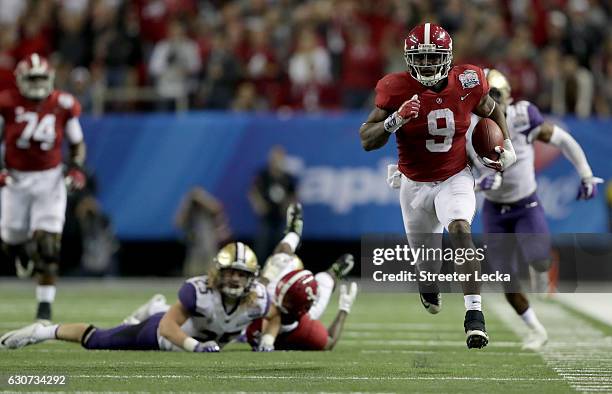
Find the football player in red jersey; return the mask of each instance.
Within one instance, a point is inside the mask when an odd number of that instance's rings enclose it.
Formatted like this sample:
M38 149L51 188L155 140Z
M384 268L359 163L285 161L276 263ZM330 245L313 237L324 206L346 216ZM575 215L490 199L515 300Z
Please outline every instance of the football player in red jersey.
M332 350L338 342L346 319L357 295L357 284L353 281L348 288L345 284L341 284L340 291L338 313L329 328L325 327L321 321L312 317L311 311L318 298L318 282L309 270L294 270L283 276L276 286L274 294L274 301L281 314L281 327L278 335L275 340L274 345L275 350ZM262 329L266 329L266 320L258 319L249 325L246 332L248 342L255 348L259 346Z
M78 119L81 109L79 102L69 93L54 89L54 72L45 58L34 53L18 63L15 74L18 89L0 92L0 115L3 121L2 138L5 150L4 159L5 168L0 171L1 203L0 233L5 251L16 264L18 273L22 276L36 274L38 281L36 296L38 301L37 320L51 320L51 305L55 297L55 284L59 260L61 235L65 219L66 201L66 188L77 190L85 186L85 176L82 169L85 157L85 147L82 130ZM62 162L62 143L65 137L69 143L69 156L65 170Z
M259 280L266 286L281 314L281 328L274 344L276 350L331 350L337 344L346 318L357 296L357 285L353 282L349 287L341 284L338 313L328 329L319 320L327 306L336 283L350 272L354 265L354 257L349 254L344 254L326 271L320 272L315 275L304 269L302 262L295 252L300 242L303 225L301 204L295 203L288 206L286 233L266 262ZM247 338L250 344L255 347L259 345L263 338L261 331L267 328L265 321L255 320L247 329Z
M430 234L442 233L445 227L449 233L454 247L475 249L471 237L471 223L475 210L474 179L469 169L466 148L466 135L470 122L471 113L490 118L498 124L504 135L504 145L497 149L500 156L496 162L485 158L486 165L500 171L515 163L516 157L507 129L503 112L488 94L489 88L483 70L472 65L452 65L452 38L442 27L432 23L424 23L411 30L404 43L404 53L408 71L389 74L382 78L376 86L375 107L359 130L363 148L367 151L382 148L394 133L399 153L398 168L401 173L400 200L404 224L409 242L414 248L423 245L433 248L441 248L441 238ZM464 325L468 348L483 348L489 341L481 308L480 287L476 281L464 282L464 295L466 310ZM442 304L437 284L421 282L419 286L421 302L430 313L438 313ZM473 259L457 267L461 273L473 273L480 270L480 262ZM418 271L439 271L440 262L416 261Z

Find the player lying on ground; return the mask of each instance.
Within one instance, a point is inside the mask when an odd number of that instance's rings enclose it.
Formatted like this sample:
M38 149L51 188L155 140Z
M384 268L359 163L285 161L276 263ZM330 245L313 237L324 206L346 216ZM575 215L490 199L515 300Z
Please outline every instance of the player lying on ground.
M79 342L87 349L126 350L185 350L191 352L219 352L224 345L238 337L250 322L256 319L265 318L267 323L262 343L256 350L263 351L272 351L274 340L280 327L280 317L270 299L264 286L255 280L258 274L258 266L255 254L249 247L240 242L227 244L216 256L215 266L209 274L188 279L179 290L177 302L164 312L155 313L136 324L124 324L108 329L100 329L85 323L45 325L38 323L7 333L0 338L0 349L15 349L52 339L74 342Z
M363 148L367 151L378 149L386 144L391 135L395 135L399 154L398 167L400 171L400 202L405 229L411 247L441 248L441 237L429 234L440 234L446 229L455 248L475 249L471 236L471 223L476 207L473 185L474 179L469 168L466 150L466 135L470 122L470 113L491 118L500 128L504 136L503 148L499 146L500 161L486 163L500 172L517 161L503 113L489 94L489 88L483 70L473 65L452 65L452 40L447 31L434 23L425 23L414 28L404 41L404 55L409 71L388 74L379 81L376 87L375 107L359 130ZM476 281L464 282L463 290L466 310L464 326L468 348L483 348L488 342L484 316L481 310L480 286ZM421 302L430 313L439 313L441 306L440 293L435 283L420 283ZM473 276L474 271L480 271L480 263L475 258L457 267L459 272ZM441 262L429 261L416 261L418 271L440 272Z
M283 350L332 350L339 340L345 320L357 295L357 283L351 283L349 287L341 284L339 300L339 311L328 329L318 320L326 308L337 281L345 277L354 266L354 257L349 254L342 255L327 271L320 272L313 276L311 272L303 269L303 263L295 253L300 241L303 225L301 204L292 204L288 207L286 235L276 247L273 255L269 257L263 269L260 281L266 285L269 293L273 295L273 301L280 312L282 326L275 342L275 348ZM252 346L257 347L262 339L262 332L266 330L268 323L263 319L258 319L247 327L247 339Z
M528 263L532 277L545 277L551 262L550 255L551 247L548 228L543 209L536 193L537 185L535 175L533 141L538 140L558 147L567 158L571 161L581 178L577 198L587 200L595 196L597 191L597 184L602 182L601 178L594 177L583 150L569 133L553 123L544 120L537 106L527 101L520 101L514 104L511 95L511 88L506 77L497 70L490 70L487 74L491 95L505 113L508 127L517 155L517 163L502 174L488 169L481 165L474 151L469 149L473 161L482 175L477 182L477 189L486 195L483 207L484 233L511 234L519 234L514 238L488 237L487 260L491 269L510 274L512 279L518 279L520 257ZM523 348L535 350L541 348L547 341L547 333L529 304L526 294L522 292L518 280L505 284L506 290L505 297L529 328L530 333L524 342ZM476 124L479 119L473 119L472 124ZM535 290L546 291L545 287Z
M15 74L18 90L9 89L0 93L0 116L2 120L2 141L5 149L4 158L6 168L0 170L1 205L0 230L3 248L20 277L29 277L36 273L38 283L36 294L38 304L36 319L51 320L51 305L54 301L56 290L55 285L59 261L61 236L65 219L66 201L66 186L73 190L84 188L85 177L81 169L85 159L85 147L82 130L78 119L81 109L79 102L70 94L53 88L54 72L46 60L35 53L18 63ZM62 163L62 143L65 136L69 143L69 155L65 169Z

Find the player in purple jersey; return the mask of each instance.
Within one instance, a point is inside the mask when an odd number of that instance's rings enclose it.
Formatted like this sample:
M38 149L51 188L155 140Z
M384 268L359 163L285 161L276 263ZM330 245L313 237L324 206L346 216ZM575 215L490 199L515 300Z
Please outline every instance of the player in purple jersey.
M512 277L518 277L518 254L529 264L532 277L543 277L550 266L550 242L549 231L541 204L536 193L537 185L535 177L533 140L538 140L558 147L564 155L574 166L581 178L577 199L589 200L597 194L597 184L604 180L594 176L583 151L580 146L569 133L553 123L544 120L538 108L533 104L527 101L512 102L510 85L504 75L496 70L490 70L487 74L487 79L490 86L490 94L506 114L506 119L517 158L516 163L502 173L491 171L483 166L478 166L482 175L477 181L476 189L484 193L483 218L484 231L488 234L518 234L514 236L492 236L488 238L488 247L487 260L491 269L510 273ZM508 301L530 329L530 334L525 341L523 348L537 350L547 342L547 332L537 318L519 284L514 281L506 286L506 297ZM472 160L478 165L478 160Z
M215 259L215 267L210 270L208 275L196 276L185 281L178 293L178 301L171 306L166 306L162 296L156 296L145 306L149 309L156 303L162 303L161 308L140 321L133 315L124 323L110 329L101 329L86 323L60 324L48 325L38 322L20 329L9 332L0 337L0 350L15 349L53 339L80 343L85 349L108 350L147 350L205 352L219 352L224 345L238 338L241 333L253 320L266 319L267 323L256 351L273 351L275 338L280 328L280 315L272 303L264 285L256 281L259 269L255 253L242 242L232 242L221 249Z

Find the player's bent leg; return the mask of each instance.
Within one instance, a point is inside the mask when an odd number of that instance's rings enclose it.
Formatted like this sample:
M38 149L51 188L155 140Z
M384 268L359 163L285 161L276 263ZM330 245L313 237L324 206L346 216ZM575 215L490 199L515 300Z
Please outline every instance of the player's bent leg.
M54 301L56 292L55 284L58 273L59 265L61 241L61 234L48 232L43 230L35 230L33 236L33 240L36 246L33 257L35 265L35 269L38 276L38 285L36 291L36 295L38 303L36 318L40 320L51 320L51 305Z
M32 277L34 273L34 263L31 258L32 253L30 243L26 241L18 243L12 243L2 242L2 249L8 258L10 262L15 264L16 273L19 278L23 279Z
M163 312L165 313L170 307L167 303L166 297L161 294L155 294L152 298L142 305L135 310L123 320L123 324L135 325L140 323L156 313Z

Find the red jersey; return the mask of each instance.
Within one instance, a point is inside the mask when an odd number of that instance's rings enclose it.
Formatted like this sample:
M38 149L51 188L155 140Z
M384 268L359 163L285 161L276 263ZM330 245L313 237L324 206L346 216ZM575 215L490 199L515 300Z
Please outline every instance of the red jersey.
M400 171L411 180L423 182L442 181L463 170L468 164L466 148L466 134L470 125L472 111L476 108L483 96L488 95L489 88L483 70L473 65L458 65L449 70L447 86L438 94L417 81L407 72L392 73L385 76L377 83L375 105L380 108L393 113L408 99L417 94L421 103L418 117L411 120L395 133L398 149L398 166Z
M81 107L78 101L70 94L55 89L48 97L41 101L35 101L24 98L17 90L9 90L0 93L0 115L4 120L3 133L3 139L5 146L5 163L7 168L23 171L41 171L55 167L62 162L62 143L64 136L66 123L72 118L78 117L81 111Z

